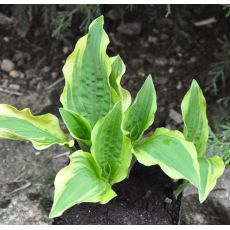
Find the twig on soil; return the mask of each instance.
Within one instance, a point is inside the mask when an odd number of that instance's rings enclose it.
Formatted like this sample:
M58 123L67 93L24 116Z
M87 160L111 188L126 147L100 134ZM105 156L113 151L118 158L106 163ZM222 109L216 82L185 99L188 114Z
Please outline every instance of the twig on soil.
M65 152L60 154L59 154L53 157L53 159L54 159L65 156L69 156L69 153L71 152Z
M171 6L172 5L168 4L166 6L166 12L167 10L165 17L166 19L171 13Z
M8 93L8 94L20 96L23 95L22 93L8 90L4 89L0 87L0 92Z
M53 88L64 80L64 78L61 78L57 80L56 81L46 88L46 89L50 90L49 89Z
M36 69L40 69L41 65L45 62L47 57L45 56L41 58L36 65Z
M16 193L27 188L31 185L31 182L27 181L25 182L27 183L22 186L10 192L3 195L4 196L0 198L0 201L6 200L8 198L12 197Z
M30 42L29 40L24 37L21 38L28 44L34 48L38 50L42 50L42 47L39 46L35 44Z
M209 25L210 24L218 22L217 21L215 17L212 17L210 18L196 22L193 24L198 27L203 26Z

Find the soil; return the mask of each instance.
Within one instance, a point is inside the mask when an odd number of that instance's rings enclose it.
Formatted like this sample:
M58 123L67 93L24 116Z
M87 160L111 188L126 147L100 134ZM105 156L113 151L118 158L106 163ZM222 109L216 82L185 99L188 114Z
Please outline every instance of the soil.
M156 127L163 127L182 130L182 124L169 117L169 111L172 109L180 113L180 104L185 93L188 89L194 77L198 82L203 90L212 80L208 73L212 63L216 61L215 53L219 52L221 47L217 39L225 35L230 38L229 24L230 18L224 18L225 13L220 5L172 5L172 14L165 19L166 10L164 5L139 6L130 11L126 11L123 18L112 19L107 13L112 9L116 11L116 6L103 6L103 12L105 16L105 27L111 41L107 51L110 56L119 53L126 65L126 73L121 84L131 92L133 99L148 74L152 74L158 97L158 108L152 131ZM73 48L77 40L83 34L76 29L78 25L74 25L71 29L73 33L64 41L58 41L43 32L36 19L25 38L18 35L14 26L0 24L0 62L6 58L12 60L16 65L15 69L23 74L18 77L12 77L6 72L0 70L0 88L7 90L11 93L0 92L0 103L9 103L19 108L30 107L35 114L50 112L56 114L59 118L58 109L61 105L58 99L63 89L64 82L59 79L63 78L61 70L65 60ZM180 199L176 202L172 197L172 192L176 185L156 167L144 168L137 163L131 172L130 178L114 186L118 196L107 205L89 204L82 204L74 207L65 212L63 216L54 220L54 224L172 224L177 224L180 206ZM5 147L0 149L2 184L12 181L18 176L19 171L8 172L10 168L23 169L25 159L32 175L27 175L27 169L20 178L31 182L31 187L15 194L14 198L5 201L4 209L0 208L0 223L11 223L8 217L10 213L14 218L13 223L21 224L20 209L27 206L24 217L33 205L37 215L42 215L41 219L33 222L33 218L27 219L22 223L50 223L46 218L51 207L53 188L53 174L66 164L65 155L58 164L55 155L64 152L55 147L48 151L49 161L41 154L35 155L36 151L32 148L25 148L25 143L15 144L10 145L8 141L1 141ZM220 111L226 114L227 107L217 103L218 99L229 96L230 78L227 78L224 86L220 80L217 84L219 90L216 96L210 91L205 92L209 120L212 121L216 114L220 117ZM134 22L140 23L139 33L134 30L129 36L124 29L116 30L121 25ZM214 16L217 22L205 26L197 27L194 23ZM14 151L18 147L22 154L15 156ZM44 182L43 177L49 178L49 187ZM165 199L168 198L172 199L172 203L165 203ZM41 197L46 187L47 197ZM12 191L16 188L8 188L7 193ZM51 85L59 80L55 86ZM17 96L14 92L22 94ZM33 165L38 165L38 170ZM2 167L7 163L8 167ZM37 184L43 185L38 188ZM7 157L5 151L9 152Z

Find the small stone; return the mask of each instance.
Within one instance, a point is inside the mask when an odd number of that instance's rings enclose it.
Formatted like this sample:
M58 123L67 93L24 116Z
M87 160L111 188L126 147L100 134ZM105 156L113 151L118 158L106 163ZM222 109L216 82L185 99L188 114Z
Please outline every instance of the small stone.
M117 31L121 33L121 34L125 34L130 36L137 35L141 33L142 26L141 23L137 22L132 22L134 23L128 23L120 25L117 29Z
M9 42L10 38L9 40L9 37L5 37L2 39L6 42Z
M177 91L178 90L182 89L183 86L181 81L179 81L176 87Z
M142 77L146 76L145 75L144 71L140 70L138 70L138 75Z
M1 63L1 69L4 71L8 72L12 71L15 67L15 65L12 61L8 59L4 59Z
M36 153L35 151L35 156L39 156L40 154L41 153L37 151Z
M24 73L20 73L20 77L19 75L20 79L22 79L26 76L25 75Z
M168 124L166 126L167 129L172 130L176 130L176 127L174 125Z
M57 72L53 72L52 71L51 76L53 80L57 78Z
M186 63L192 64L190 63L195 63L197 60L197 58L193 56L188 60L188 62Z
M171 66L168 70L169 74L172 74L174 72L174 68L172 67Z
M42 72L46 73L50 72L51 68L50 66L46 66L42 68Z
M160 57L155 59L155 64L158 66L164 66L168 64L168 60L167 59L163 57Z
M174 109L170 109L169 116L170 118L178 124L181 124L183 122L183 118L182 118L181 114L180 114L176 111Z
M66 46L64 46L62 50L64 54L67 54L69 50L70 49Z
M151 43L155 44L155 46L158 42L158 38L154 36L148 36L148 42Z
M9 75L14 78L18 78L20 76L21 72L16 70L11 70L13 71L10 71Z
M166 197L164 201L164 203L171 204L172 203L172 199L171 199L167 197Z
M162 85L166 84L168 82L168 78L166 77L161 76L161 77L158 78L158 83Z
M9 87L10 89L15 90L16 90L16 91L20 89L20 86L16 84L10 84Z

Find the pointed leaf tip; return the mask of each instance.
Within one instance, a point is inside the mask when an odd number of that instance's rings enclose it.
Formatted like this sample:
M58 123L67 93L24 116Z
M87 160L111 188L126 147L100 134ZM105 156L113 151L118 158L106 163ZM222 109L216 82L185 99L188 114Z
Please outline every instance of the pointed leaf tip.
M184 132L185 137L188 141L192 141L195 145L199 156L202 156L206 149L207 142L208 138L208 134L209 132L207 116L206 111L206 102L205 98L201 89L196 81L197 80L193 80L190 88L184 97L182 101L181 107L183 119L184 121L184 129L183 134Z
M154 85L152 79L151 75L148 75L143 85L137 94L137 95L133 103L125 113L125 117L123 123L123 128L126 134L129 135L132 140L135 141L141 138L141 137L146 129L147 130L149 126L153 123L155 114L157 107L157 98Z
M89 31L92 27L93 26L97 24L103 26L104 24L104 16L102 15L93 20L89 26Z

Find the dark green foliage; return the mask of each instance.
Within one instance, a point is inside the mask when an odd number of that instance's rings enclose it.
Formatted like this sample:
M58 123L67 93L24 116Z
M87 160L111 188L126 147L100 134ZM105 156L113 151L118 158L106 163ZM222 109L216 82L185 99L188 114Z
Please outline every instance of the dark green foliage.
M16 23L17 29L20 35L24 37L27 33L32 25L33 22L36 21L41 22L41 26L46 32L51 34L53 38L54 37L58 39L64 39L64 33L68 31L73 22L77 22L80 21L79 29L81 32L85 32L89 24L92 20L94 18L101 14L101 7L98 5L63 5L59 4L57 5L12 5L10 8L11 13Z
M218 90L218 88L217 84L220 82L222 83L223 87L225 87L227 79L230 75L230 43L229 39L225 36L223 36L223 39L218 39L219 44L221 45L221 51L215 54L216 60L211 66L211 68L208 73L208 76L210 76L210 79L209 84L206 89L206 91L210 91L214 93L215 94L217 94Z
M225 16L225 17L229 17L230 15L230 4L226 4L222 7L224 8L222 9L226 11Z
M46 21L50 22L50 28L52 32L52 36L58 38L62 38L63 34L71 25L73 20L76 20L77 17L81 17L81 23L79 27L80 31L85 32L93 18L98 17L101 13L100 6L98 5L66 5L62 7L62 10L58 10L56 5L51 5L53 11L53 15L49 15L49 12L47 12L47 17L51 17ZM44 25L49 25L49 23L46 24L44 20ZM48 7L44 6L42 7L46 8Z
M226 165L230 165L230 123L226 123L228 124L222 125L220 127L220 131L216 133L214 133L211 129L208 143L209 142L208 146L207 155L211 155L219 153L219 154L223 159Z

